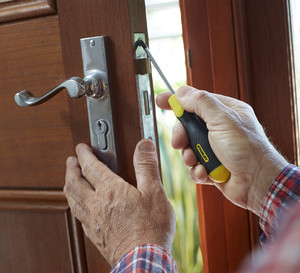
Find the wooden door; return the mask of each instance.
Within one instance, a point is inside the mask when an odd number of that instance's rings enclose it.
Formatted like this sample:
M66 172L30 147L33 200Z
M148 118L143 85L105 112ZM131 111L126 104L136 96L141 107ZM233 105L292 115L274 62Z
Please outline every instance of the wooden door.
M93 245L83 235L81 227L71 215L62 191L64 183L65 163L67 156L74 154L74 146L79 142L89 142L89 134L86 103L84 97L78 100L69 98L66 92L62 92L46 103L32 108L20 108L14 102L14 93L26 89L39 96L71 76L83 76L80 43L80 38L107 35L108 39L108 55L112 82L111 89L114 94L113 102L116 119L116 139L118 150L119 174L128 181L135 185L135 178L132 163L133 153L136 143L142 138L136 84L136 67L134 58L133 33L146 33L145 9L143 0L14 0L0 0L0 110L0 164L1 168L0 187L0 272L20 273L73 272L109 272L109 267Z

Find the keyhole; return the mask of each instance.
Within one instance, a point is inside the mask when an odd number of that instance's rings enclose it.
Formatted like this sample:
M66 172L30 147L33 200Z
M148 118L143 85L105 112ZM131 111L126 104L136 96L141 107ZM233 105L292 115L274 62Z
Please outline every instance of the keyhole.
M97 128L95 128L97 132L97 133L104 134L108 131L108 127L107 123L103 120L98 120L97 122L96 120L96 125L95 127Z
M98 121L97 123L98 129L99 127L99 132L101 133L105 133L104 132L106 126L104 126L102 121Z
M98 142L98 146L100 150L104 150L107 149L107 140L108 124L103 120L99 120L95 122L94 130L96 134Z

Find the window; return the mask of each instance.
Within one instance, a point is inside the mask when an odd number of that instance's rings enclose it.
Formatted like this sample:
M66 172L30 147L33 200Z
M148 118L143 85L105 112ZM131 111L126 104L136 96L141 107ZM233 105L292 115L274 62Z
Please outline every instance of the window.
M300 19L298 15L299 15L300 11L300 2L295 0L290 0L291 23L292 33L293 55L293 57L295 82L296 106L296 111L298 114L298 119L299 121L300 110L299 112L300 102ZM299 155L300 151L298 149L298 161L299 159ZM299 131L299 127L298 125L298 129ZM298 136L299 134L300 132L298 132Z
M202 261L199 236L195 185L189 179L188 169L184 164L182 160L180 151L175 151L171 146L171 136L172 128L176 121L175 115L170 111L163 111L157 108L156 110L158 127L161 159L163 182L168 197L175 211L177 223L177 230L172 251L172 255L176 261L179 272L201 272L202 268ZM186 72L182 32L181 17L179 5L179 1L146 0L147 17L149 36L149 43L150 49L161 68L173 87L175 89L186 83ZM153 66L152 71L154 86L154 92L157 94L168 90Z

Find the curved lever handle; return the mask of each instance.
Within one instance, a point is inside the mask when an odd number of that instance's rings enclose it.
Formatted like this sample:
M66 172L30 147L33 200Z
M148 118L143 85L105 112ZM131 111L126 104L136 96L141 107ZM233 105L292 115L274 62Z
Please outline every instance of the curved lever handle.
M69 95L74 98L79 98L85 95L97 99L103 98L108 91L108 85L103 77L100 72L97 71L82 79L78 77L73 77L65 81L56 87L45 94L39 97L34 97L32 93L26 90L20 92L15 94L15 101L18 105L22 107L38 105L43 103L47 101L64 89L66 89Z
M50 99L58 93L64 89L67 89L68 92L71 97L78 98L85 94L86 86L84 81L80 78L76 77L72 77L45 94L40 97L34 97L30 91L24 90L20 92L15 94L15 101L18 105L22 107L29 106L38 105L49 100Z

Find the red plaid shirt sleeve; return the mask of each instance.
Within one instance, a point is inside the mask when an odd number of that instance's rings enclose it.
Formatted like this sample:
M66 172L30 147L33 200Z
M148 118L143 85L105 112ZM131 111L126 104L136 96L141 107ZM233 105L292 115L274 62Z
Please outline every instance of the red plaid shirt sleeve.
M300 253L299 249L300 245L300 204L298 203L290 209L291 211L281 224L277 232L278 233L277 237L275 241L268 245L267 251L257 250L248 260L244 265L244 267L238 272L243 273L300 273Z
M170 254L163 248L157 245L149 244L146 245L138 246L123 256L111 271L111 273L159 273L165 273L163 272L170 273L178 273L177 269L176 264L174 260Z
M272 242L276 236L276 232L281 224L286 215L295 204L300 202L300 168L291 164L284 168L283 170L275 180L273 181L268 193L265 198L263 202L261 207L260 222L261 227L264 232L260 239L262 245L265 246L268 242Z

